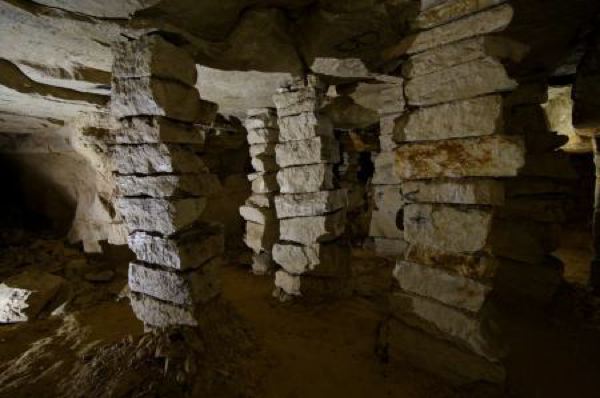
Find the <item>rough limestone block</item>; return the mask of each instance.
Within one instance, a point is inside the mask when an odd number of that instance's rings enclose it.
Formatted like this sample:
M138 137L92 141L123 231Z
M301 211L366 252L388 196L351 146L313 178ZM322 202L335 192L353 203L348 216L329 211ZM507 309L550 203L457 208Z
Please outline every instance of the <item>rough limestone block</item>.
M525 150L523 142L519 137L510 137L498 135L484 137L461 139L439 142L412 143L403 145L396 150L396 158L395 171L398 177L404 179L422 179L446 177L452 178L469 177L491 177L516 176L519 170L525 163Z
M403 239L393 239L377 237L373 237L374 248L375 254L380 257L385 257L396 258L400 257L404 255L408 247L408 243Z
M304 140L319 137L333 137L333 125L330 118L311 112L285 117L281 117L278 122L280 131L279 134L279 140L282 142L300 140Z
M468 254L458 253L450 253L446 251L419 245L411 244L404 254L403 258L408 262L445 270L450 273L459 275L466 278L489 282L495 277L498 267L498 259L485 253Z
M380 149L382 152L392 152L400 145L395 141L393 136L384 135L380 135L379 137Z
M255 171L264 173L269 172L278 171L279 167L275 160L274 156L263 155L259 155L251 158L251 164Z
M405 204L404 200L401 193L401 187L398 185L373 186L373 202L374 206L372 211L369 232L369 236L396 239L403 239L404 235L403 228L403 221L401 212Z
M176 272L135 262L130 263L128 280L131 291L144 294L158 299L179 305L188 306L199 303L206 303L216 296L219 292L220 287L218 281L217 268L221 260L216 258L206 263L201 269L185 272Z
M134 233L128 237L128 246L134 253L138 260L148 263L155 264L181 271L198 268L211 259L224 253L224 235L222 226L214 224L198 224L192 229L176 236L175 238L164 238L141 232Z
M485 382L497 384L503 384L506 376L503 366L496 362L491 362L480 356L466 351L448 342L429 335L417 329L410 327L399 321L391 320L383 331L385 342L388 347L389 354L392 361L401 361L441 377L456 385L467 385L478 382Z
M433 73L450 68L459 64L474 61L481 58L490 57L500 60L508 60L517 63L526 55L529 49L526 45L506 38L495 36L481 36L432 49L413 56L403 65L402 72L405 77L409 78L413 78Z
M394 167L396 157L395 152L391 151L392 152L382 152L374 156L374 174L371 182L374 185L397 185L403 182L400 177L396 175Z
M279 264L288 274L296 275L331 276L348 276L350 268L350 248L342 246L336 243L324 244L320 244L300 245L288 243L278 243L273 246L272 253L273 260Z
M451 252L476 252L484 249L489 241L492 225L492 211L475 208L454 207L441 205L417 204L411 204L404 207L404 237L408 242Z
M111 102L111 113L118 119L134 116L164 116L184 122L196 122L202 118L203 104L200 99L199 94L196 88L187 86L177 82L145 77L140 78L122 79L113 79Z
M56 294L64 282L63 278L43 272L35 271L28 271L5 279L0 285L0 323L10 323L25 322L34 319L46 305Z
M164 197L185 196L202 196L209 197L218 194L222 189L219 179L215 174L206 174L161 175L149 176L117 176L116 181L120 196L148 196L158 198Z
M264 251L270 252L273 246L279 238L279 224L275 222L264 224L259 224L251 222L246 222L246 232L244 238L245 244L256 253L260 253Z
M394 137L396 141L420 141L441 140L499 134L504 133L503 103L502 96L485 96L436 106L418 109L406 115L397 121Z
M293 193L308 193L334 189L334 177L332 164L317 164L311 165L286 168L277 172L277 180L282 194Z
M460 179L462 180L420 181L407 181L402 184L401 188L403 197L407 202L430 203L459 204L488 205L500 206L504 204L504 184L500 181L488 179Z
M260 207L245 205L240 207L239 212L241 216L244 220L263 225L267 223L271 223L277 219L274 208Z
M395 292L389 298L392 316L415 328L419 329L438 338L448 340L491 361L498 361L503 353L495 332L497 328L490 316L474 316L427 298L412 295L401 292Z
M309 76L307 82L299 82L296 86L281 90L273 96L273 101L277 109L277 113L279 118L295 115L307 112L317 112L321 106L321 99L325 91L325 86L313 76Z
M249 206L265 208L274 208L274 199L273 195L267 194L262 194L252 193L250 197L246 200L245 205Z
M130 292L130 302L133 311L137 318L145 324L156 327L163 328L173 326L197 326L198 324L194 311L194 306L179 306L158 300L152 297L140 293Z
M277 143L279 139L279 130L274 128L256 128L254 129L249 129L248 131L247 140L250 145L263 144L273 143Z
M333 240L341 235L345 231L346 217L346 213L343 209L338 212L321 216L305 217L292 218L280 220L280 239L286 241L297 242L305 245L309 245L318 242L325 242Z
M461 40L494 32L501 31L508 27L513 19L514 11L510 5L505 5L493 8L432 29L416 33L405 38L397 45L387 50L384 55L386 59L392 59L400 57L405 54L413 54Z
M318 137L310 139L295 141L290 141L276 145L276 160L278 165L283 168L287 167L312 164L325 163L336 163L340 162L340 156L339 143L334 138L324 137Z
M486 9L506 2L506 0L449 0L423 11L419 14L412 26L417 30L427 29L479 12Z
M278 126L277 114L275 109L271 108L264 108L260 109L252 109L248 111L248 116L244 122L245 128L249 130L252 129L261 129L265 128L272 129L276 129Z
M403 114L391 114L389 115L385 115L380 118L380 133L379 131L380 136L391 137L393 138L401 136L398 132L398 127L401 125L397 122L400 121ZM402 139L397 139L398 143Z
M204 145L208 131L204 128L194 125L186 123L181 123L162 117L138 117L140 116L120 120L120 127L115 131L114 138L116 144L125 144L166 143Z
M547 255L558 249L560 240L560 226L556 224L542 223L532 221L524 219L498 219L494 220L491 238L490 240L492 253L498 256L532 264L537 264L542 263Z
M347 206L347 191L344 189L338 189L338 190L309 193L280 195L275 198L275 203L278 219L297 217L316 216L334 212Z
M293 296L301 296L307 298L318 298L337 297L349 294L350 290L348 282L345 278L324 278L305 275L292 275L283 270L280 270L275 273L275 286L280 289L288 295Z
M120 174L146 174L169 173L198 173L209 172L202 160L190 147L172 144L141 144L139 145L116 145L111 148L111 158L113 170Z
M251 189L253 193L262 194L274 193L279 191L278 178L275 173L259 173L248 174L248 179L251 183Z
M274 266L272 258L270 253L266 252L259 253L253 253L252 260L252 273L256 275L264 275L269 273L273 270Z
M435 268L403 261L397 261L393 274L401 289L407 292L413 293L425 297L429 297L452 307L475 313L479 312L492 289L489 285Z
M410 105L419 106L427 106L465 99L491 93L511 91L518 87L517 82L509 77L504 66L498 61L490 57L459 65L437 72L409 80L405 87L406 96Z
M170 80L176 80L189 86L195 86L197 78L196 64L192 57L184 50L168 42L160 36L154 35L147 35L135 40L117 42L113 47L114 60L112 70L113 76L120 79L146 77L152 76Z
M156 232L166 236L171 235L189 226L199 219L203 212L206 206L206 198L176 199L136 198L121 198L116 201L119 212L123 217L130 233L137 231Z

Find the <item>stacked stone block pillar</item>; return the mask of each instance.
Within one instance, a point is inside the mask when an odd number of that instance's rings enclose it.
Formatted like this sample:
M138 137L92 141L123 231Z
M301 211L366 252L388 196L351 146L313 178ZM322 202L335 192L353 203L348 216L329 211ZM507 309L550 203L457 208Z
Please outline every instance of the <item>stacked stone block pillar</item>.
M556 248L556 230L562 219L560 190L556 190L554 165L570 170L554 149L562 144L543 122L540 95L535 85L520 85L508 75L506 65L517 63L527 51L527 47L499 35L511 22L514 9L507 3L492 7L476 1L465 7L454 7L461 2L450 0L424 11L414 24L421 30L390 51L405 58L401 74L406 78L405 95L410 111L394 121L393 137L399 146L395 151L395 175L402 180L398 203L403 204L404 239L409 243L406 252L397 261L393 276L398 284L390 299L392 319L385 331L392 358L402 358L460 384L481 381L502 383L505 376L502 361L505 350L497 325L491 295L493 291L525 293L535 290L547 300L560 282L560 265L547 255Z
M210 173L198 153L202 151L205 131L194 125L216 111L214 105L200 100L199 94L195 87L196 77L195 63L186 53L157 35L148 35L136 40L117 43L114 48L113 80L111 111L120 125L116 132L111 156L119 194L116 205L124 219L129 232L128 245L138 258L129 265L129 283L131 303L136 316L147 326L160 328L181 325L194 326L201 306L218 295L219 287L216 273L223 250L223 231L221 225L198 222L206 205L206 194L214 191L219 185L218 178Z
M341 295L348 289L349 257L349 248L339 239L344 232L346 221L347 193L338 187L334 173L334 165L341 162L339 143L334 136L332 122L319 112L326 87L315 76L309 76L282 90L273 97L279 117L279 143L276 147L276 161L281 170L276 174L280 192L275 199L275 210L280 223L280 234L278 243L273 246L273 260L282 267L275 274L276 290L285 297L293 296L316 297Z
M272 249L279 237L279 223L275 210L275 197L279 189L276 178L276 174L279 168L275 159L275 148L279 138L279 131L277 121L276 109L268 108L249 110L245 124L248 133L247 138L250 148L251 163L255 171L250 177L252 194L240 209L240 214L246 221L246 228L245 243L253 251L252 270L257 275L269 273L275 269L272 257Z

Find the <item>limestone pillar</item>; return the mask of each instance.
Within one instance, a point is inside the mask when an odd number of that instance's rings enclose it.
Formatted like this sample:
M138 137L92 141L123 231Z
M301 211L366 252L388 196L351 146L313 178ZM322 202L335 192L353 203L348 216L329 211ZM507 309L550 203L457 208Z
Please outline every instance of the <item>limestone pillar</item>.
M279 241L273 246L273 260L282 267L276 272L275 279L276 290L284 297L295 296L311 297L334 296L347 293L350 249L339 239L345 231L347 199L347 191L339 188L334 172L334 165L341 162L339 144L334 135L332 123L319 112L326 88L315 76L309 76L304 80L297 81L293 86L282 89L274 97L279 120L279 142L275 149L276 161L280 169L276 175L280 193L275 198L275 210L280 223Z
M391 320L384 332L391 357L401 358L460 384L481 381L502 383L505 377L502 361L505 350L495 319L491 294L494 290L509 298L549 300L560 282L561 263L548 255L556 249L557 230L563 217L560 179L570 177L568 163L554 150L564 142L548 131L540 104L543 100L545 85L520 85L507 74L505 62L518 62L527 49L520 44L498 35L514 18L510 4L482 8L478 2L466 7L453 7L458 1L448 1L423 12L416 22L423 30L406 39L390 53L406 58L401 72L406 79L405 96L410 110L394 121L393 140L400 145L395 150L395 176L401 180L398 203L402 205L403 232L409 248L397 261L394 273L396 288L390 298Z
M115 133L111 156L118 189L117 207L129 230L128 245L138 258L129 265L129 283L131 303L136 316L148 327L164 327L181 325L196 326L198 309L219 295L217 272L224 246L222 225L199 222L206 204L206 192L213 192L219 181L206 167L201 156L206 131L194 124L215 118L216 106L201 100L195 87L196 77L195 63L185 52L155 34L136 40L118 43L114 49L113 79L111 111L120 125Z
M249 110L245 124L248 133L247 138L250 148L251 164L255 171L249 177L251 185L252 194L240 209L240 214L246 221L246 233L244 239L247 246L253 251L252 270L255 274L265 274L273 271L275 267L272 258L272 249L279 237L279 223L275 210L275 197L279 190L276 175L279 168L275 159L275 148L279 138L279 129L277 123L276 109L268 108Z

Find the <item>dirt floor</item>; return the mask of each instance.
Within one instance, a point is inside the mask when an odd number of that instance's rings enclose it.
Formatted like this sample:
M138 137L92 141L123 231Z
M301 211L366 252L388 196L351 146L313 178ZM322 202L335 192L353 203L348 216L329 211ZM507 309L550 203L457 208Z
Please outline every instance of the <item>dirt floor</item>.
M251 275L245 266L232 263L222 268L223 298L232 307L212 315L205 328L211 332L204 336L204 365L198 377L208 392L195 396L280 398L321 397L420 397L493 397L497 396L534 397L600 397L600 301L579 285L564 285L549 308L508 308L503 325L513 349L506 362L508 375L507 390L502 393L484 388L455 389L435 377L395 361L387 362L377 351L377 333L380 323L385 317L384 294L378 296L358 287L354 297L334 302L305 304L295 302L281 303L272 296L272 277ZM158 360L159 345L144 337L142 324L136 320L123 293L126 282L127 259L120 253L87 257L56 240L39 239L27 243L27 251L23 247L3 248L0 254L0 278L35 266L63 276L68 280L69 288L61 300L68 303L34 321L13 325L0 325L0 397L84 397L182 396L190 391L177 390L165 381L165 361ZM568 247L564 258L578 259L574 270L566 269L573 281L585 279L584 253ZM98 271L108 269L115 273L109 281L89 282L90 270ZM380 260L369 265L389 273ZM388 281L373 282L383 292Z

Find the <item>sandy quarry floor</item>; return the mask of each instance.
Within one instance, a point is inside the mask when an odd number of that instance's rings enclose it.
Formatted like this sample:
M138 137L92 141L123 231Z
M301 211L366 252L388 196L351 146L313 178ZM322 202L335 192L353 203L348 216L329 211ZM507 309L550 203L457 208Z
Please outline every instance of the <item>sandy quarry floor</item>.
M360 397L500 397L487 389L456 390L434 377L399 363L387 363L376 355L376 338L379 322L385 317L380 297L356 297L336 302L305 305L297 303L280 303L271 296L272 284L271 278L251 275L242 265L230 264L222 269L223 297L234 308L218 313L212 325L206 325L215 332L207 339L217 347L207 347L206 370L201 376L208 392L198 396L279 398ZM39 267L66 276L71 287L70 303L61 313L24 324L0 326L0 397L71 397L136 396L181 396L163 377L163 363L154 358L156 347L143 339L143 327L133 316L126 299L118 299L126 282L127 261L121 254L86 259L89 268L98 269L110 268L116 273L110 282L94 283L85 280L71 262L83 256L68 250L62 252L48 242L48 255L40 259L40 250L31 250L21 259L18 249L9 256L5 250L0 256L0 277L31 267ZM600 302L591 298L584 290L565 286L552 307L543 311L509 309L505 327L514 350L507 360L508 376L508 395L522 397L593 397L600 391ZM243 326L244 331L232 333L227 328L229 323ZM23 265L12 270L15 261Z

